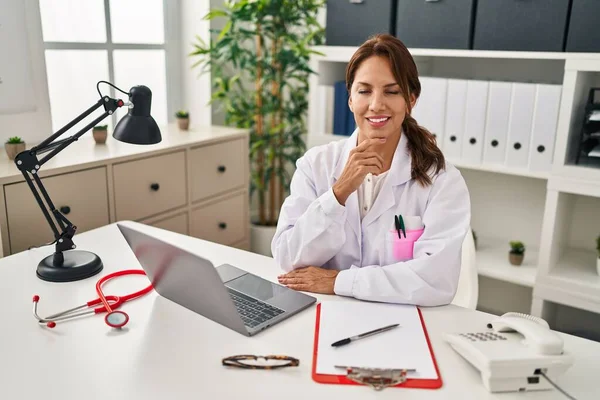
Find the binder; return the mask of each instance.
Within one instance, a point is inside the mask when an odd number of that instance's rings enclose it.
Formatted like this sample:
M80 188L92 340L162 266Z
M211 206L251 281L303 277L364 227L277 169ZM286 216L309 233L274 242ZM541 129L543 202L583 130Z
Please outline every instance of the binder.
M447 79L443 78L429 77L420 77L421 87L421 92L416 104L411 113L412 117L416 120L418 124L424 127L432 133L435 137L439 148L443 148L444 138L444 126L446 109L447 83Z
M506 156L507 138L512 89L512 83L508 82L497 82L491 81L489 88L489 98L486 122L483 160L483 164L504 165Z
M548 172L551 170L558 119L562 87L561 85L549 84L537 84L536 99L535 104L533 121L529 163L529 169L532 171L543 171Z
M465 115L465 125L461 155L461 159L470 163L477 164L481 163L483 151L483 136L484 132L488 98L488 91L489 81L469 80L467 84L467 93Z
M333 133L337 135L343 135L350 136L355 129L355 123L353 114L350 110L348 103L349 99L345 81L337 81L334 85L334 105L333 128Z
M536 84L528 83L513 83L513 90L511 100L507 153L506 158L506 166L510 168L527 168L529 161L529 151L531 136L536 89Z
M443 153L450 161L457 160L461 157L461 151L465 125L465 114L467 91L467 81L459 79L448 79L445 122Z
M411 377L408 370L384 368L379 369L375 368L361 368L361 366L350 366L346 369L341 369L339 374L331 374L319 373L317 368L319 356L319 345L321 326L321 310L324 303L319 303L316 309L316 317L314 339L312 371L312 377L314 381L325 384L367 385L379 390L386 387L405 388L437 389L442 387L443 383L420 309L413 306L418 314L417 320L424 337L427 352L426 356L429 357L435 372L435 378L417 378ZM385 306L391 305L382 303L372 303L358 302L370 307ZM355 343L351 343L345 346L353 346L360 345L360 340ZM405 346L414 347L415 343L407 342ZM377 336L373 336L371 340L378 340ZM341 303L333 301L329 303Z

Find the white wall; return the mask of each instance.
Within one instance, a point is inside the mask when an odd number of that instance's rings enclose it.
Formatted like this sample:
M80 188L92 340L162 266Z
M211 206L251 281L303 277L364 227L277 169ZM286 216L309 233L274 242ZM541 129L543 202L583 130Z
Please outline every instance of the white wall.
M181 69L182 76L181 78L182 86L181 90L183 107L190 110L191 125L210 125L212 120L211 107L207 104L210 100L211 90L211 77L209 72L200 76L199 73L200 69L190 67L199 59L190 57L187 55L193 51L193 45L196 41L196 34L208 43L210 22L202 19L209 12L211 0L182 0L180 9L181 11L181 48L180 53L182 58Z
M25 4L26 25L27 37L15 37L14 40L21 41L23 45L28 47L31 63L34 95L35 99L35 111L13 114L0 114L0 140L5 141L10 136L20 136L28 143L33 143L41 141L50 135L52 127L51 123L50 110L46 73L39 5L37 0L23 0ZM11 54L0 54L4 64ZM0 6L0 12L7 12L7 8Z

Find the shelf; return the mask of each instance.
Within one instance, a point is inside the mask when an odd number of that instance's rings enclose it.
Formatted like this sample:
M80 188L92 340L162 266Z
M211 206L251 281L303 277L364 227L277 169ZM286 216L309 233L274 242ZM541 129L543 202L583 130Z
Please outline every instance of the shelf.
M600 53L578 53L556 52L536 52L514 51L463 50L443 49L432 49L410 48L409 50L412 55L416 57L445 57L468 58L516 59L551 60L579 60L583 59L592 60L600 60ZM312 49L325 55L319 59L334 62L348 62L358 47L352 46L316 46Z
M474 164L466 162L459 160L451 159L447 160L456 167L489 172L526 177L541 179L548 179L551 173L545 172L532 171L524 169L511 168L499 165Z
M474 170L497 173L525 177L541 179L548 179L551 174L548 172L543 172L531 171L524 169L511 168L497 165L473 164L454 159L448 159L448 162L459 168L464 168ZM329 143L335 141L347 139L349 136L329 134L311 134L308 138L308 148L313 147Z
M592 172L598 173L595 171L587 171L587 178L584 177L587 169L579 167L570 167L581 169L579 177L570 176L566 177L553 175L549 180L548 185L548 189L569 193L586 196L596 197L600 198L600 179L597 179Z
M477 265L479 275L511 283L528 287L533 287L535 282L536 277L538 254L538 250L527 248L522 266L514 266L509 263L508 256L508 252L509 246L507 241L497 240L484 240L480 238L478 244L476 255Z
M554 302L588 310L594 312L600 312L600 277L596 270L596 259L597 255L595 251L569 249L563 254L555 268L551 269L548 275L539 277L539 281L541 285L539 292L535 295Z

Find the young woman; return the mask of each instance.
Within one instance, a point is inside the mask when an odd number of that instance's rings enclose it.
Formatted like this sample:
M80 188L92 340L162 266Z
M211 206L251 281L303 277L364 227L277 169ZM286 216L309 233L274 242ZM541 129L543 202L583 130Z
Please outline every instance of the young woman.
M433 306L451 303L456 291L460 272L462 243L469 229L471 216L469 194L462 176L456 168L446 162L431 133L419 125L410 115L421 91L416 65L410 53L401 41L390 35L377 35L366 41L355 53L347 66L346 83L349 94L349 105L358 127L348 139L309 149L299 161L291 183L291 193L282 206L276 233L272 242L272 254L285 273L279 276L279 282L295 290L355 297L364 300Z

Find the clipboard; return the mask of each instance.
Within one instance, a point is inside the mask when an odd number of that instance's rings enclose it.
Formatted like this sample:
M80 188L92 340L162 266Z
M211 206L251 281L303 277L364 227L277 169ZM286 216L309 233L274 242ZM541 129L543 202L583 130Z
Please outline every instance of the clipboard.
M426 328L422 315L421 310L417 307L418 314L429 351L438 379L430 379L412 378L407 376L407 370L374 369L356 367L347 369L345 374L338 375L322 374L317 373L318 348L320 327L321 303L316 306L316 316L314 340L312 369L311 372L313 380L320 383L331 384L366 385L370 386L377 390L380 390L386 387L407 388L438 389L442 387L443 383Z

